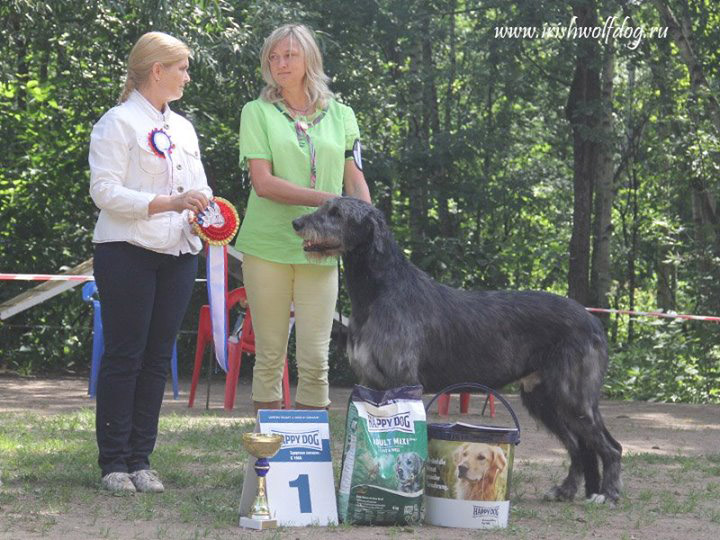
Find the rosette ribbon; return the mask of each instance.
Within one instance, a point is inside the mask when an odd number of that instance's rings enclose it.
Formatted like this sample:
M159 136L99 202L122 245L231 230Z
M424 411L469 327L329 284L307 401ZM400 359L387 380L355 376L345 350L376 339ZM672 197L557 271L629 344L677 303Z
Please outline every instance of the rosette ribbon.
M207 242L207 282L214 350L218 365L226 372L228 371L227 354L227 344L228 326L226 300L227 296L227 245L235 235L239 227L239 216L233 205L225 199L218 197L214 197L206 209L194 217L192 221L192 226L197 235Z
M151 130L148 136L148 141L151 151L158 157L165 160L169 186L169 193L172 194L174 183L173 163L171 154L175 146L172 141L168 133L163 129L156 128Z

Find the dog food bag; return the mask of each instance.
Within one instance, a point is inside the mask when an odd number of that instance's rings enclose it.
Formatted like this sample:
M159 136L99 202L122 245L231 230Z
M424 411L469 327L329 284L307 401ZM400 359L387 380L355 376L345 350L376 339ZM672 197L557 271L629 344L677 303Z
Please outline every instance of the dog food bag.
M412 386L380 391L356 385L353 390L348 407L338 502L340 520L347 523L360 524L404 524L421 522L423 516L424 470L427 453L427 426L421 386Z
M428 426L429 448L426 475L426 521L431 524L452 527L475 528L507 528L509 512L509 494L515 445L519 442L519 429L474 425L460 423L448 424L432 424Z

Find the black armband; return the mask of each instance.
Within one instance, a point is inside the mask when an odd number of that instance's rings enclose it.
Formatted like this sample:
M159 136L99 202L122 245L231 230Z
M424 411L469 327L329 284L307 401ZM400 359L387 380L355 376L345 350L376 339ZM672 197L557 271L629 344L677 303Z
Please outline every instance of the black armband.
M360 171L364 170L362 168L361 145L360 140L356 139L351 150L345 150L345 158L352 157L355 164Z

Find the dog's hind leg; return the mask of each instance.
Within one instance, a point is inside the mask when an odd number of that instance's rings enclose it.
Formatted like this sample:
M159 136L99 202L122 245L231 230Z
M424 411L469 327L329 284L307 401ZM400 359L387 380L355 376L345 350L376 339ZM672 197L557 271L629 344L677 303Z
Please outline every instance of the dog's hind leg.
M590 497L594 494L598 493L600 489L600 475L598 457L597 453L590 448L588 446L583 439L579 439L580 450L582 457L584 480L585 478L585 488L586 498Z
M586 491L590 501L601 503L608 501L613 503L618 500L621 488L620 473L622 448L606 429L599 411L594 411L593 417L579 417L571 421L570 429L593 451L597 453L603 465L602 481L598 491L594 491L595 485L588 485ZM589 474L592 479L594 474L591 470Z
M607 358L604 345L597 342L587 347L579 354L578 339L565 341L558 349L556 357L557 361L548 365L546 370L541 375L544 381L550 380L554 382L551 396L554 407L551 411L560 418L555 421L565 426L578 442L582 464L582 468L586 481L586 492L589 500L601 503L607 501L613 503L619 499L621 484L620 475L622 447L609 433L605 425L598 405ZM603 466L603 473L600 482L597 461L598 456Z
M544 497L547 500L568 501L573 499L577 491L579 482L584 470L584 464L587 457L587 449L564 422L561 416L557 412L557 405L551 393L547 391L544 383L540 382L529 390L521 386L521 399L531 415L538 420L553 434L559 439L568 452L570 459L570 465L567 477L558 485L554 486L548 490Z
M602 503L607 501L613 503L619 499L622 483L620 479L622 447L612 436L606 428L597 404L593 409L593 417L592 422L578 421L578 430L582 432L588 444L597 452L603 464L603 475L599 491L587 492L588 501Z

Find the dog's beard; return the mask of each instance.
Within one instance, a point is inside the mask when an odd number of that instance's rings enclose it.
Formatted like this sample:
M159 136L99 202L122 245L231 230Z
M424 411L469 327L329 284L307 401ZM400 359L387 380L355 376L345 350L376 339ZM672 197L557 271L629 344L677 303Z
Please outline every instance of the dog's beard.
M302 235L303 239L303 249L306 255L309 260L321 260L337 256L342 254L341 246L335 239L315 236L316 235L308 236Z
M313 261L322 261L341 255L341 251L338 249L333 250L321 251L306 251L305 254L307 259Z

